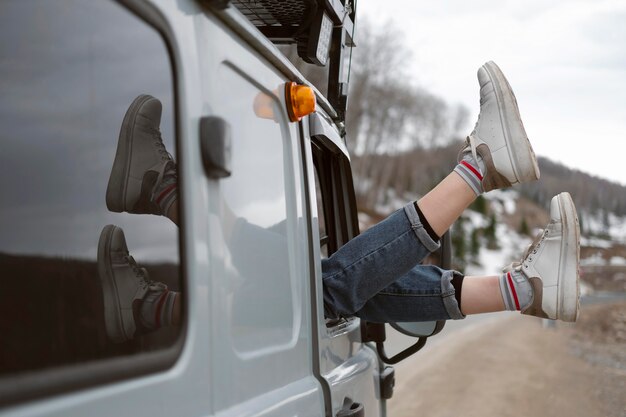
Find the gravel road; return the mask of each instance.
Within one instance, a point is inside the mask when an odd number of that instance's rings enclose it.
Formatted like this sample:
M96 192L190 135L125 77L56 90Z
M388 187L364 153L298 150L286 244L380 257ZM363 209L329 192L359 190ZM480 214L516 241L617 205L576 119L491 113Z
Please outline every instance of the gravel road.
M444 329L443 334L432 339L422 351L396 366L396 387L394 396L388 403L388 416L466 417L509 416L626 417L626 302L584 306L577 324L573 325L559 323L553 327L545 327L541 320L512 313L471 317L472 321L456 323ZM403 341L396 336L391 336L392 345L401 345Z

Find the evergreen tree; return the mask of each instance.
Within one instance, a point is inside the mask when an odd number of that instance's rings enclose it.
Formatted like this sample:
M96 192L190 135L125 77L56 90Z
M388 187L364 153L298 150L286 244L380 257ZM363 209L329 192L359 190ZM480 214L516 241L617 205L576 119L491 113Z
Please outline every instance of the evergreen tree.
M470 246L469 250L470 250L471 257L470 261L474 264L478 265L479 264L478 260L478 256L480 251L480 243L479 239L480 231L479 229L473 229L470 238Z
M452 245L453 265L455 268L462 269L466 266L466 240L464 226L464 218L459 218L454 225L452 229L451 240Z
M525 217L523 217L520 224L519 230L518 230L520 234L529 235L530 235L530 230L526 220Z
M608 234L610 227L609 214L608 210L604 209L602 212L602 220L604 228L604 232Z
M498 249L499 247L497 243L496 234L496 221L495 214L491 213L490 220L486 228L484 228L484 235L487 241L486 248L493 249Z
M471 209L480 213L486 215L487 211L487 200L481 195L480 194L472 204L471 203L470 209Z
M582 213L580 213L578 214L579 226L581 234L584 234L583 221Z

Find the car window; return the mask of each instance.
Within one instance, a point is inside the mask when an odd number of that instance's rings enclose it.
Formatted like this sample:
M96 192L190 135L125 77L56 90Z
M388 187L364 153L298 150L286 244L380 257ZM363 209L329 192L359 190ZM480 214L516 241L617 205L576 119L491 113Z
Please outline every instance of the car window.
M103 260L98 248L105 225L115 225L123 231L130 254L151 279L165 283L171 291L180 291L182 277L179 264L178 227L165 217L111 212L104 202L124 116L133 100L141 94L151 94L163 104L160 127L166 149L175 157L174 91L172 71L167 49L158 32L117 3L110 1L90 2L63 0L2 1L0 16L0 186L0 281L0 379L29 371L47 370L167 348L177 339L178 327L120 342L112 339L106 327L101 274Z

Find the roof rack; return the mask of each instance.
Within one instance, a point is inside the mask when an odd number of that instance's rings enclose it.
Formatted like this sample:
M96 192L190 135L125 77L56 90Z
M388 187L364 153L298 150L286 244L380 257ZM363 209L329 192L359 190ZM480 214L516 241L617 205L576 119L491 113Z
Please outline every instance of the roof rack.
M209 0L214 7L225 8L231 5L237 9L266 37L276 44L296 44L299 56L308 63L320 66L328 66L328 88L327 99L336 111L340 122L344 122L347 103L349 67L344 67L344 63L354 45L353 36L356 12L355 7L356 0Z

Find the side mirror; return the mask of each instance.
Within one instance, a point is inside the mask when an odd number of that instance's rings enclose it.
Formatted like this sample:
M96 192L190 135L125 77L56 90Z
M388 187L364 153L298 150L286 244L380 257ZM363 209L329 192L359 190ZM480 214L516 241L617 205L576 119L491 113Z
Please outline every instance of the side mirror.
M445 324L445 321L432 321L428 322L417 322L395 323L390 323L391 327L400 332L408 336L415 337L429 337L434 335L440 332L443 328Z
M435 335L441 331L445 325L445 321L429 321L427 322L415 322L389 323L392 328L408 336L418 338L417 342L413 345L397 354L392 357L388 357L384 348L384 342L386 337L384 324L372 323L366 323L362 324L362 340L375 342L377 351L380 358L384 363L391 364L395 364L410 356L423 348L426 343L428 337ZM451 238L449 230L442 236L440 249L432 255L439 257L433 262L445 269L451 269Z

